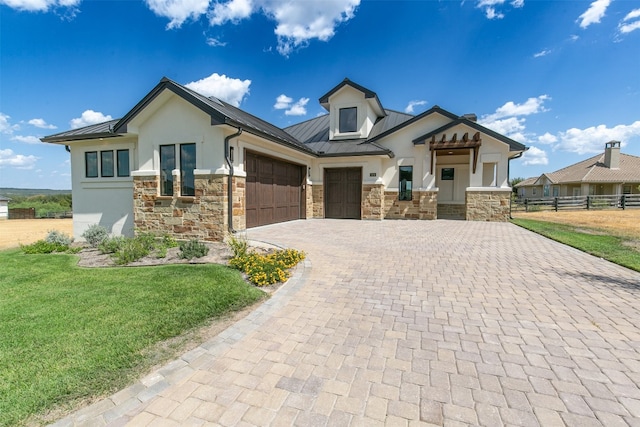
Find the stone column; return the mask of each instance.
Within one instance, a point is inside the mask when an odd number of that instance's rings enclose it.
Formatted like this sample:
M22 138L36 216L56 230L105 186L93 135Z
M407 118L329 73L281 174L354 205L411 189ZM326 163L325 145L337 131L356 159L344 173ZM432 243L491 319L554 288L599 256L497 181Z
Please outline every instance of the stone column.
M509 221L511 188L468 188L465 195L466 209L466 219L476 221L487 221L504 222Z
M363 184L362 189L362 219L380 220L384 218L384 188L382 184Z

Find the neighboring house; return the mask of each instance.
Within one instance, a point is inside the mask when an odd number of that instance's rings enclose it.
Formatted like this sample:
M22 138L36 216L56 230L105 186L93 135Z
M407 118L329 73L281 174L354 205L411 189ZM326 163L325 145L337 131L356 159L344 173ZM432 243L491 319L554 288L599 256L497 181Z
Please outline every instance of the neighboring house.
M8 219L8 203L10 199L0 195L0 220L4 220Z
M77 239L91 224L101 224L115 234L132 235L134 229L172 234L176 237L221 240L230 229L238 230L295 219L324 218L382 219L389 218L435 219L439 217L457 217L470 220L506 221L509 215L508 161L525 152L526 146L477 124L474 115L457 116L436 106L416 116L385 109L375 93L346 79L319 99L327 114L284 129L279 128L214 97L208 98L164 77L155 88L121 119L47 136L41 141L66 145L71 154L74 218L74 234Z
M534 198L576 196L636 194L640 193L640 157L620 153L620 141L611 141L606 143L604 153L595 156L551 173L545 173L538 177L528 178L515 185L517 189L519 198Z

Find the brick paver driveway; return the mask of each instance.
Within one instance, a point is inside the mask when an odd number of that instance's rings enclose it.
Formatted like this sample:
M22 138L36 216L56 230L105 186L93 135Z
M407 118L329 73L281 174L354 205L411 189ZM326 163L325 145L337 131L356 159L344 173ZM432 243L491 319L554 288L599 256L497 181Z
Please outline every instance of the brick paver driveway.
M531 233L510 224L445 221L363 221L315 220L288 223L251 230L248 237L305 250L311 264L269 302L265 309L248 319L252 326L240 327L188 354L159 373L66 422L153 425L380 425L438 425L613 426L640 425L640 275Z

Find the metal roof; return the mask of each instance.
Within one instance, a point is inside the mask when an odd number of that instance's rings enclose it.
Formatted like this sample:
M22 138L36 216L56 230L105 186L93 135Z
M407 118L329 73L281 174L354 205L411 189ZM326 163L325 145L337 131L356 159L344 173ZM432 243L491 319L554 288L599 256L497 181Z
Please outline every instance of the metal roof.
M518 151L522 152L527 150L526 146L516 141L498 133L475 122L468 119L463 116L439 128L429 132L413 140L413 144L423 144L433 136L452 128L460 124L465 125L481 132L509 145L511 151Z
M120 136L117 134L113 133L113 129L120 119L116 119L105 122L87 126L62 132L41 138L41 141L46 142L55 142L70 141L91 138L106 138Z

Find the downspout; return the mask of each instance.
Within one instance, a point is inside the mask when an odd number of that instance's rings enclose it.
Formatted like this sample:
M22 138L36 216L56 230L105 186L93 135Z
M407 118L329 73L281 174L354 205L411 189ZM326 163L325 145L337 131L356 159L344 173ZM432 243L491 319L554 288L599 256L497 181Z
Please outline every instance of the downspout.
M511 158L508 158L507 171L507 182L510 186L510 161L516 159L520 158L525 153L523 152L528 150L528 146L524 148L526 149L515 156ZM509 199L509 219L513 219L512 214L512 205L513 187Z
M228 209L228 229L230 233L235 234L236 232L233 227L233 201L232 180L234 172L233 164L230 158L230 146L229 141L234 138L242 134L242 129L238 126L237 132L224 138L224 154L226 162L229 167L228 183L227 187Z

